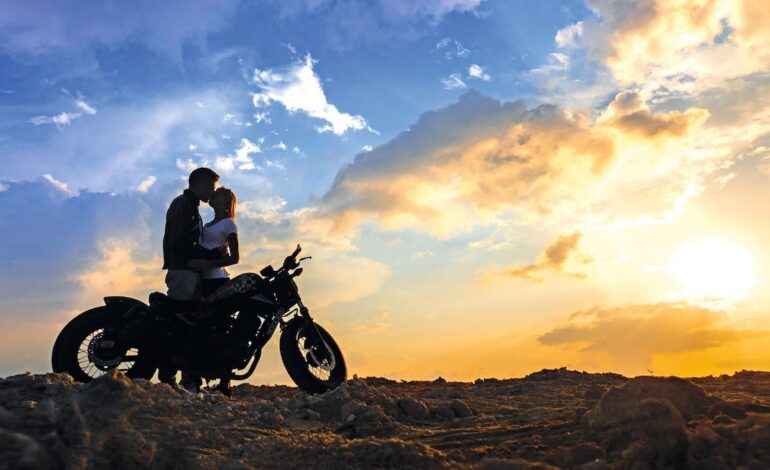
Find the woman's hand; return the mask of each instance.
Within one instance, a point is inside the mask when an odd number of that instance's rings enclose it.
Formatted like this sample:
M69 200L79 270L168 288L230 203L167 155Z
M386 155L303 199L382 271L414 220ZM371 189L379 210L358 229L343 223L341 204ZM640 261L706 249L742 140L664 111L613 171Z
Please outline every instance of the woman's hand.
M193 259L188 262L187 266L193 269L202 270L212 269L211 268L211 264L208 260L200 259Z

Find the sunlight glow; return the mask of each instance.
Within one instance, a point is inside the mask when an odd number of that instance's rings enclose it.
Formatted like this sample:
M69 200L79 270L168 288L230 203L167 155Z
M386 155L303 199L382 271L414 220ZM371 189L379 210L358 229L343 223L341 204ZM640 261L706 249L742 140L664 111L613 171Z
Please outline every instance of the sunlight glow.
M677 293L677 297L693 300L711 299L733 301L743 298L755 283L755 269L753 261L749 254L737 245L723 240L713 239L706 239L697 241L684 246L677 251L668 267L669 270L681 284L683 291Z

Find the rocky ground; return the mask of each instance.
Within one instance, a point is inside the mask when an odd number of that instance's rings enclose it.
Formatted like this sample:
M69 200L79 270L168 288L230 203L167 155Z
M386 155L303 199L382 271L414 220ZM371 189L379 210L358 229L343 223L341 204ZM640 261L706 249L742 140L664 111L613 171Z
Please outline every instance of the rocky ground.
M230 399L219 394L192 394L142 380L132 381L117 372L87 384L76 384L66 374L20 375L0 380L0 468L315 468L475 468L479 469L554 468L604 469L609 468L770 468L770 373L744 371L728 376L689 379L649 377L626 378L616 374L591 374L560 369L536 372L522 379L480 379L472 383L447 382L440 378L431 382L399 382L378 378L354 379L325 395L309 396L292 387L239 385Z

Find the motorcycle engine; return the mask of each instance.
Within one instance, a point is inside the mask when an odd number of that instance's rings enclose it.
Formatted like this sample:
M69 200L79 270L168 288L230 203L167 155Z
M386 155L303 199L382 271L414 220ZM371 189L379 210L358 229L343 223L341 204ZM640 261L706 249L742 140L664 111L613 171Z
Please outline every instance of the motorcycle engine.
M181 348L185 363L197 371L205 371L212 377L218 376L221 372L245 368L251 358L249 347L254 339L261 323L260 317L246 312L238 312L219 321L204 322L198 325L189 332Z

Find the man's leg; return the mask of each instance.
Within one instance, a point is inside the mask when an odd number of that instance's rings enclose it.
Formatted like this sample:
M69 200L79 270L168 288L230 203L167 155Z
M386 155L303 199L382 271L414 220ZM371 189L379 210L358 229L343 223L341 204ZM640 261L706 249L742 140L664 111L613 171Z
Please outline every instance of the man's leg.
M194 299L200 284L200 277L197 272L189 270L173 270L169 269L165 278L168 289L167 294L169 298L177 300L190 300ZM158 375L160 381L164 383L175 384L176 380L177 367L170 355L170 352L166 352L161 359L159 366ZM197 383L201 379L191 378L184 372L182 374L182 385L188 388L197 388Z

